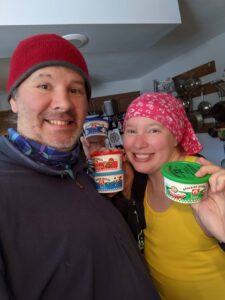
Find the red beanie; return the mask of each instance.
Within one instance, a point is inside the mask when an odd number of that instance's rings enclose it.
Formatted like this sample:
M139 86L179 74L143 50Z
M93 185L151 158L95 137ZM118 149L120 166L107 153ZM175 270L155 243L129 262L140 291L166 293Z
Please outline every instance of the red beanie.
M41 34L39 35L31 36L21 41L16 48L12 56L10 64L9 76L6 87L8 94L8 99L10 99L13 90L17 87L28 77L35 71L41 68L48 66L64 66L74 70L80 74L84 78L87 95L88 99L90 99L91 93L91 87L90 85L88 69L84 58L78 49L70 42L58 35L54 34Z

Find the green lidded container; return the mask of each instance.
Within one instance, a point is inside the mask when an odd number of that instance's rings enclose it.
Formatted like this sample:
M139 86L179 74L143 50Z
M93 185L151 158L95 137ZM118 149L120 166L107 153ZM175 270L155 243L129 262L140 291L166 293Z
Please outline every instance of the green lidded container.
M196 177L195 174L199 169L201 165L197 163L185 161L177 161L173 162L169 162L164 164L161 168L161 172L164 178L165 193L168 198L174 201L182 203L195 203L200 201L206 197L208 188L208 182L210 175L208 174L202 177Z

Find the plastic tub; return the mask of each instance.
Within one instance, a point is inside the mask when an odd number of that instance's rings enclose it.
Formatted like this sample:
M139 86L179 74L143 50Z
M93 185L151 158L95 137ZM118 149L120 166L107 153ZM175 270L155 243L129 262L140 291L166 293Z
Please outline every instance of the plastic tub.
M206 175L202 177L196 177L195 174L199 169L201 165L197 163L184 161L177 161L173 162L169 162L165 164L161 168L161 172L164 178L165 193L168 198L174 201L182 203L195 203L200 201L206 197L208 188L208 182L210 175Z
M94 167L96 172L99 173L121 171L122 169L122 157L123 153L121 150L115 149L109 149L105 150L99 150L95 151L90 155L93 162Z
M95 179L96 188L99 193L111 193L115 192L122 191L124 187L124 172L122 171L118 171L116 172L98 173L94 173L93 175L94 181Z
M94 116L90 116L86 117L85 122L83 126L83 133L86 138L93 136L102 136L107 137L108 129L109 125L108 120L108 118L101 117L97 115L92 115Z

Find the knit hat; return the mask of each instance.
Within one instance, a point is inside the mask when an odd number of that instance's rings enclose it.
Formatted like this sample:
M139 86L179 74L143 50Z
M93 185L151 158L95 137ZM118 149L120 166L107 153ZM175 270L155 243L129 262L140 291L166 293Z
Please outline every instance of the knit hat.
M35 71L41 68L49 66L64 66L74 70L80 74L83 78L85 82L85 86L88 100L91 96L91 88L89 79L89 75L87 66L83 56L77 48L70 42L58 35L54 34L41 34L39 35L31 36L21 41L16 48L12 56L10 64L9 77L7 83L8 101L12 94L13 90L17 87L28 77Z
M129 119L135 117L145 117L150 118L160 123L168 129L173 135L182 149L183 153L188 154L195 154L200 152L203 148L198 139L189 120L188 119L186 113L180 100L170 94L164 93L159 93L151 92L149 93L145 93L135 99L128 107L125 117L123 127L126 128L126 124Z

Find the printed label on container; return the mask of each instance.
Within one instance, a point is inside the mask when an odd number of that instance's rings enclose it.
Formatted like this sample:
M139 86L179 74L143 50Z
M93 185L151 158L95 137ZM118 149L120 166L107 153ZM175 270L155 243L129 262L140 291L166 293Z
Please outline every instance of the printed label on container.
M123 173L116 175L95 175L94 178L97 190L100 193L106 193L122 191L124 187L123 184Z
M93 162L96 172L115 171L121 170L122 168L122 154L117 154L119 155L104 155L100 157L93 157Z
M182 203L195 203L200 201L206 197L208 188L208 183L194 184L186 184L175 182L166 178L164 178L165 189L165 193L168 198L174 201Z
M107 136L108 126L108 122L103 120L91 120L93 121L85 122L83 127L84 129L84 135L87 137L97 135Z

